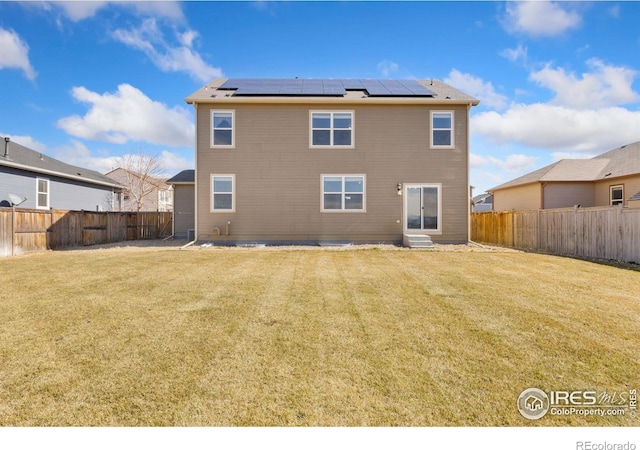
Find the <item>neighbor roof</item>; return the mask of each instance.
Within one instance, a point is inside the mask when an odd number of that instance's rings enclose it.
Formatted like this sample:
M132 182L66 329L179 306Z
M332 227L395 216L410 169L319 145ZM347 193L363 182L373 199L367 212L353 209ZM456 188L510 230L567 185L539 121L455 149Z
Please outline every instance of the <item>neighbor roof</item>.
M0 165L38 173L70 179L103 186L118 188L124 187L99 172L71 165L47 156L46 155L23 146L13 141L9 141L6 146L7 152L5 157L5 140L0 137Z
M172 177L165 181L168 184L190 184L195 183L195 170L184 170Z
M220 78L212 81L185 99L187 103L250 102L286 102L290 103L309 102L311 98L321 102L343 102L347 100L351 102L372 103L383 102L424 103L479 104L478 100L438 80L386 80L364 79L237 79Z
M564 159L488 190L490 192L497 190L538 182L554 182L596 181L606 178L612 178L640 174L640 141L632 144L626 145L589 159Z

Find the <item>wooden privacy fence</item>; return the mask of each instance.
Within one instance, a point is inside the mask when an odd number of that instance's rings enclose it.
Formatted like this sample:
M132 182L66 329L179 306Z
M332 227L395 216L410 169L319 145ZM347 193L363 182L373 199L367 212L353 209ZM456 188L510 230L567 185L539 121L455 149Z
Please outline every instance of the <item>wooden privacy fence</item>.
M471 214L471 237L473 241L557 254L640 263L640 209L633 209L611 206L612 207L570 208L528 211L480 212Z
M141 239L154 239L169 236L171 232L172 212L101 212L0 208L0 256L9 256L52 249L52 250L74 247L110 243Z

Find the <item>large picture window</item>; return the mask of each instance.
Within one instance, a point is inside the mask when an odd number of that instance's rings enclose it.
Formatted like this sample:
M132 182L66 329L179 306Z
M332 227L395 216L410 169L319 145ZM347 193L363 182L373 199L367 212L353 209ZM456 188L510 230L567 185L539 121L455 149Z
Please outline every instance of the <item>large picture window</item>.
M36 178L37 192L36 209L50 209L50 183L48 179Z
M231 110L226 110L224 111L211 111L211 147L218 148L231 148L235 146L234 131L235 112Z
M454 147L454 134L453 130L454 122L454 116L453 112L439 112L433 111L431 114L431 148L450 148Z
M211 197L211 212L235 212L235 175L211 175L211 188L212 192Z
M321 210L324 212L341 211L365 212L365 175L322 175L322 206Z
M353 147L353 112L324 112L319 111L315 112L311 112L311 134L310 138L312 147Z

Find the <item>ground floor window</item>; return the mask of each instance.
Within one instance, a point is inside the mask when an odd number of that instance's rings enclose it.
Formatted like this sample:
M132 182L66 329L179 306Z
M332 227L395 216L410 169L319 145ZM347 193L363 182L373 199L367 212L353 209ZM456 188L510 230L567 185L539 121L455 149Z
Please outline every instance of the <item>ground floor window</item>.
M614 206L617 205L622 205L623 203L623 187L622 185L619 185L615 186L611 186L610 189L610 205Z
M211 212L231 212L235 211L235 175L211 175Z
M322 205L321 210L324 212L347 211L356 212L365 212L365 175L322 175Z
M48 179L36 178L37 189L37 193L36 208L41 209L50 209L50 183Z

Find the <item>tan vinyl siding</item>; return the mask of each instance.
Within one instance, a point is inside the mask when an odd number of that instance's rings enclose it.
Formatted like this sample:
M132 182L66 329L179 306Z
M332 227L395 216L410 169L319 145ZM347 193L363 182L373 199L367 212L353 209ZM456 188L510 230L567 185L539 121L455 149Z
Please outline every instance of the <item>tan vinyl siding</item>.
M221 238L233 241L309 241L338 240L378 242L401 242L403 232L403 197L397 194L397 183L442 183L442 235L433 236L434 241L463 242L468 239L468 191L467 106L446 107L455 113L455 149L429 149L430 113L433 107L422 105L337 105L330 107L320 104L298 105L258 105L244 104L214 105L213 110L235 109L236 131L236 145L234 149L210 149L210 106L199 104L197 110L197 134L198 234L208 234L214 226L225 232L228 221L230 236ZM354 111L354 149L309 148L309 114L311 110ZM321 213L321 178L322 174L350 175L361 174L366 176L366 212ZM211 190L210 181L211 174L235 174L236 211L232 213L210 213Z
M595 206L608 206L610 203L610 187L621 185L623 186L623 199L624 201L623 206L628 206L628 199L636 193L640 191L640 175L618 178L599 181L595 183Z
M495 190L493 198L493 207L495 211L503 211L512 209L521 211L528 210L541 209L541 188L539 183L532 183L525 185L512 187L507 189Z
M582 207L590 207L595 206L594 201L594 186L592 182L549 182L544 185L544 209L571 207L579 204Z

